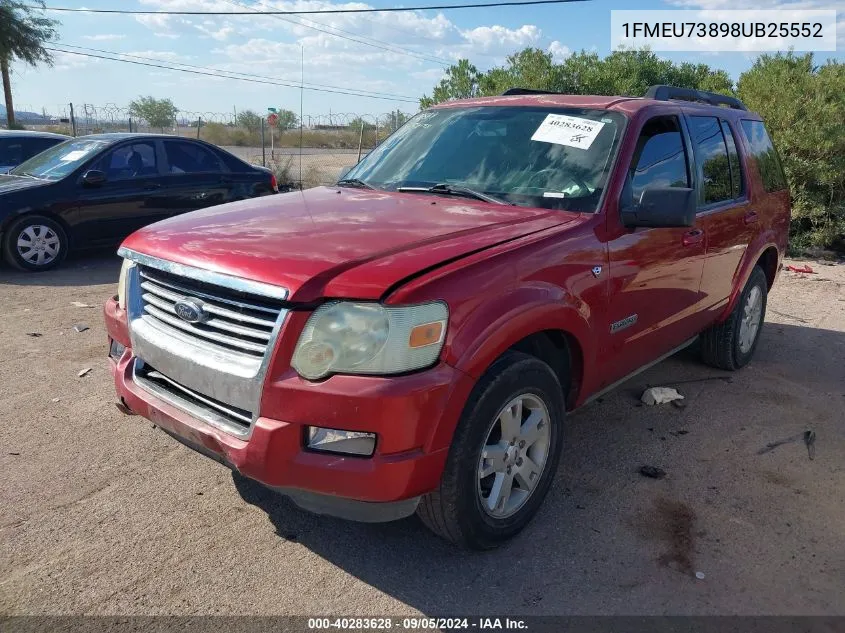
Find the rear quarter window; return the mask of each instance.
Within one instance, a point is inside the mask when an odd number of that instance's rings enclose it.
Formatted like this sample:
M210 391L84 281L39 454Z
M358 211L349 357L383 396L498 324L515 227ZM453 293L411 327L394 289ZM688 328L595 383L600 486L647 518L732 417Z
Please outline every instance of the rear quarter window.
M752 156L756 160L764 188L768 192L780 191L787 188L787 183L778 154L762 121L748 120L741 120L741 127Z

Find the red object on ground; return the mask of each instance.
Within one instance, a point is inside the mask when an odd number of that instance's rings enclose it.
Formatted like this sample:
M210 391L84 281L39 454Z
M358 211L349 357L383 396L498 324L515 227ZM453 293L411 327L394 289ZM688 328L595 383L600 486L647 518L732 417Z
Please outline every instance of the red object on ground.
M786 266L787 270L797 273L812 274L816 274L814 270L808 265L806 265L800 268L792 265Z

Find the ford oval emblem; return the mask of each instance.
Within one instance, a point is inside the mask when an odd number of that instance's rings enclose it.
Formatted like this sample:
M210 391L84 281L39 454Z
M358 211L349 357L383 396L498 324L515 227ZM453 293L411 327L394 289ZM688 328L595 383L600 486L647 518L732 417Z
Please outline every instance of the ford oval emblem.
M206 315L203 309L202 303L196 300L190 299L178 300L174 305L174 309L178 317L189 323L198 323L202 322Z

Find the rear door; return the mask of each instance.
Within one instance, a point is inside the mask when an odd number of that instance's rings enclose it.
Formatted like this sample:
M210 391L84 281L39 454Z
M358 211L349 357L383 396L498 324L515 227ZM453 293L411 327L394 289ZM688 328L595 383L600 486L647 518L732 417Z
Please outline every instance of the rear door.
M698 192L698 213L707 236L707 248L702 280L702 308L710 312L718 311L728 301L744 254L759 226L759 216L751 203L738 151L737 132L725 117L689 115L686 117L693 143L700 185Z
M162 181L162 189L160 193L167 215L173 215L220 204L231 200L234 186L230 171L219 157L214 152L200 144L185 140L168 139L160 141L163 149L165 174Z
M138 229L168 216L159 196L162 185L162 176L159 171L162 160L154 140L123 142L110 150L100 159L88 167L105 172L106 182L99 186L92 187L77 183L79 204L78 211L78 227L75 231L81 242L91 245L116 243Z
M628 230L609 242L610 288L608 337L611 362L604 384L609 384L677 347L700 330L700 286L705 256L705 236L702 221L698 219L693 227L665 228L639 228ZM635 201L647 187L692 187L695 181L690 143L679 114L652 117L645 122L639 132L636 148L628 168Z

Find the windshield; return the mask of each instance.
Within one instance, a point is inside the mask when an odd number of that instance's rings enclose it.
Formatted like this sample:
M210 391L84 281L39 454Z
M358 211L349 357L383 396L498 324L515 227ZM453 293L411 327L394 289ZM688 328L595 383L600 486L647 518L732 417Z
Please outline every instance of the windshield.
M51 180L58 180L68 175L103 148L110 144L106 140L87 140L83 138L69 140L59 144L35 156L24 162L10 172L14 175L28 176Z
M389 190L444 185L461 186L516 205L586 212L596 212L625 121L623 116L615 112L567 108L482 106L428 110L418 114L386 140L344 176L344 180L356 179L372 187Z

